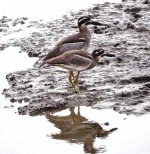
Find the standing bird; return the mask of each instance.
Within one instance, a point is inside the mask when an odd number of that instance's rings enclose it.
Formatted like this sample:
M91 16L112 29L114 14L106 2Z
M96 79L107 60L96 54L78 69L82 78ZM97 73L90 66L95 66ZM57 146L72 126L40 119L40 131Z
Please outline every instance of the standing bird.
M68 36L64 38L59 42L58 42L52 50L45 56L41 65L40 66L40 67L46 63L46 61L50 59L58 56L66 52L66 51L73 50L85 50L85 52L88 48L91 40L91 34L88 28L87 27L88 22L93 18L91 15L87 15L87 16L80 17L78 20L78 24L79 32L75 34ZM68 78L71 84L74 86L72 79L74 80L74 75L72 70L70 71L69 72L69 76Z
M99 48L95 50L90 54L90 53L86 51L76 50L71 50L64 53L56 57L49 59L45 60L43 64L47 64L51 66L57 66L61 67L70 71L77 71L78 73L75 80L76 86L75 88L74 86L75 91L78 93L80 92L78 79L79 77L80 72L83 71L90 69L94 67L95 67L99 60L100 55L102 58L103 56L114 57L114 55L106 53L105 55L104 53L105 51L103 49Z

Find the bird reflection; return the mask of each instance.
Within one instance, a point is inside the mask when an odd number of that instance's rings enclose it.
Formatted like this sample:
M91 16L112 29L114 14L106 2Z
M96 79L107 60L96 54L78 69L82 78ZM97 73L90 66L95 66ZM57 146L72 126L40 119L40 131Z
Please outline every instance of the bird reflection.
M75 113L74 108L70 108L70 114L66 116L62 116L54 115L48 112L47 114L46 112L46 117L49 121L55 125L55 127L61 130L60 132L56 134L52 134L51 137L54 139L65 140L71 143L79 143L84 145L83 147L85 152L88 153L94 154L101 151L102 152L106 151L105 150L105 147L95 148L94 146L94 142L97 136L98 137L104 138L106 137L112 132L116 130L118 128L113 128L109 130L104 130L98 123L89 121L84 117L80 114L80 109L78 106L78 113Z

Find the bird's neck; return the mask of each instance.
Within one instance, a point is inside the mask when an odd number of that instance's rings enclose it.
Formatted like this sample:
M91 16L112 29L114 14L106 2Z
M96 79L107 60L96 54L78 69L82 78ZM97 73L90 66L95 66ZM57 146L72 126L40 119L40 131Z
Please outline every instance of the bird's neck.
M92 52L91 56L92 54L93 60L96 62L94 63L98 63L99 59L99 56L95 56Z
M91 38L91 34L87 26L83 24L84 25L79 26L79 30L80 32L85 38L87 42L87 45L91 44L90 43Z
M80 33L90 33L90 32L87 26L83 24L84 25L79 26L79 29Z

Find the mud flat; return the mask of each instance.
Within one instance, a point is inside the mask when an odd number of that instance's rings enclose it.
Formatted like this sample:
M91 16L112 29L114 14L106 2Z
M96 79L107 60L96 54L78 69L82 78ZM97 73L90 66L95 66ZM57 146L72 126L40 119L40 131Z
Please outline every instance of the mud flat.
M20 52L26 52L31 57L39 57L39 60L34 64L33 68L21 71L8 73L6 77L10 85L9 89L3 89L3 94L13 103L21 103L18 109L19 114L25 114L34 115L41 114L47 110L54 112L63 109L78 106L92 106L95 108L112 108L120 113L133 114L139 115L147 113L150 111L150 41L150 2L146 0L139 0L130 2L125 1L120 4L111 3L97 4L90 8L85 10L81 10L77 12L70 12L70 14L64 15L62 19L58 19L50 22L38 21L31 21L27 18L24 17L13 20L4 16L0 21L1 26L0 31L2 42L0 42L0 50L4 50L6 48L11 46L20 47ZM78 30L76 26L77 18L86 14L92 14L100 24L90 27L92 34L91 50L97 47L101 47L117 56L114 58L109 58L109 62L104 59L101 59L97 67L91 70L81 73L81 83L80 81L81 93L79 96L74 93L72 88L67 79L67 72L60 68L52 67L39 69L38 66L42 58L57 41L62 37ZM15 34L14 39L10 36ZM23 102L25 102L25 106L21 104ZM24 33L23 37L19 35Z

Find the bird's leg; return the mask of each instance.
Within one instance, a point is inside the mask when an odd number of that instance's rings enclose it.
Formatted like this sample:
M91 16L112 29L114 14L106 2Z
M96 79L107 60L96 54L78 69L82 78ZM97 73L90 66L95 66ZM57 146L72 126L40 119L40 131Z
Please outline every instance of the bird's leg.
M74 88L75 88L75 85L73 81L74 79L73 80L74 76L73 71L69 71L69 76L68 77L69 81Z
M75 82L76 86L76 91L78 95L80 92L79 83L79 79L78 81L80 72L78 72L76 78L74 82Z
M75 92L78 93L76 89L75 77L73 71L69 71L69 78L68 76L69 81L73 87Z
M77 72L77 74L74 78L74 82L77 83L79 83L79 78L80 72Z
M79 82L79 76L80 72L78 72L76 76L74 76L73 71L69 71L69 78L68 76L69 81L73 87L76 93L79 94L80 93Z
M69 78L69 81L73 80L74 81L75 77L73 73L73 71L69 71L69 77L68 78ZM71 83L71 82L70 83Z
M78 106L78 117L80 114L80 106Z
M73 72L74 71L70 71L70 75L73 77L70 78L74 81L75 80L75 76Z
M78 77L78 84L80 81L79 76L79 72L77 72L77 75L74 75L74 82L76 85L77 79Z

